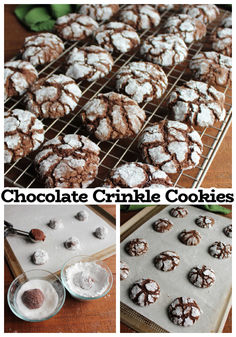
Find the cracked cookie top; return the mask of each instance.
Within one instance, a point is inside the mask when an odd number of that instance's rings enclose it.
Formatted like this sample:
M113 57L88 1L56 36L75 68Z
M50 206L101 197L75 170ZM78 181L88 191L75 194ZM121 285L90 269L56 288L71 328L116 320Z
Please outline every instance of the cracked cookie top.
M119 9L119 5L117 4L94 4L96 5L90 4L84 4L80 6L79 13L81 14L90 16L92 18L97 21L105 21L111 19L111 17L117 13Z
M201 267L195 267L191 269L188 275L188 278L191 283L195 286L199 288L208 288L214 284L215 280L216 279L214 270L204 265Z
M182 9L183 13L187 14L194 18L196 18L200 20L206 24L208 24L214 21L220 13L219 10L216 5L210 4L203 4L199 5L186 5L182 7Z
M222 242L219 241L214 243L209 247L209 252L212 257L220 259L225 259L231 257L232 252L232 248L231 244L226 244Z
M227 56L232 57L232 28L229 28L219 27L211 34L210 38L212 42L212 49L217 52L219 53Z
M201 314L201 310L197 303L194 299L187 297L181 297L177 298L169 305L168 310L169 317L172 322L177 325L184 326L184 327L191 326L198 320Z
M160 295L160 288L159 284L155 281L150 279L142 279L135 282L130 289L130 299L136 304L142 307L147 306L157 301Z
M165 272L172 271L179 265L180 261L180 257L173 251L165 251L163 252L162 252L158 255L155 257L155 261L154 261L156 268Z
M139 256L145 254L148 250L148 243L145 239L139 238L137 238L130 241L125 245L125 249L127 253L131 256Z

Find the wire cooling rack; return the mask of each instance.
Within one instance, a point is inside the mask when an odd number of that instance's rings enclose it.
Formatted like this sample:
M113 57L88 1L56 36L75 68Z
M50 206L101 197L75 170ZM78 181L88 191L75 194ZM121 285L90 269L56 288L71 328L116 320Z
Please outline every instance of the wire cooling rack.
M61 134L75 133L85 135L100 146L101 150L98 175L94 182L90 187L96 187L101 186L104 180L112 169L125 162L138 161L142 161L137 149L137 142L138 134L135 138L101 142L97 140L87 132L81 124L79 117L79 113L88 100L94 97L99 93L105 93L110 91L114 91L116 73L123 66L132 61L137 61L142 60L138 48L131 52L123 54L113 53L114 65L111 72L104 78L94 82L80 81L77 82L83 94L75 111L64 117L59 119L44 119L43 122L45 126L45 141ZM215 123L214 127L202 128L194 127L200 133L204 147L199 164L196 168L186 171L182 171L177 174L170 176L174 184L174 186L188 188L200 186L227 131L232 119L232 92L231 87L217 87L218 90L225 93L225 102L226 116L224 121ZM144 104L141 106L146 112L147 118L143 128L161 120L167 118L167 103L170 92L178 85L181 85L192 78L188 65L191 58L201 50L212 50L209 41L209 34L215 30L223 18L230 13L220 9L220 17L207 27L207 34L205 38L199 42L196 42L189 45L189 51L187 60L182 64L172 67L165 67L164 69L167 75L169 84L164 96L160 99ZM5 165L5 187L14 187L34 188L43 187L39 180L37 179L33 163L34 153L12 164ZM65 73L64 66L65 59L69 51L75 46L80 47L86 45L94 44L93 39L87 39L86 41L73 43L65 42L65 52L55 61L43 67L37 69L39 73L40 77L49 76L53 74ZM151 30L147 30L139 34L142 42L150 35L156 35L159 33L163 33L162 24L168 17L174 14L172 11L165 11L161 16L161 24L155 29ZM5 109L24 108L23 97L19 99L10 98L5 103Z

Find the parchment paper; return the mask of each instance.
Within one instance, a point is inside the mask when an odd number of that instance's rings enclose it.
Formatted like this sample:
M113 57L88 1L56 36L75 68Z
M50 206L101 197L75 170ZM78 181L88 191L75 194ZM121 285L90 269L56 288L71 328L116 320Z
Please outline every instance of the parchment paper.
M12 205L10 206L5 206L5 219L14 225L16 228L28 231L33 228L42 229L46 236L46 240L41 243L32 243L23 237L15 236L8 236L7 239L23 270L37 269L40 268L45 269L51 272L55 272L59 271L64 263L71 257L78 255L92 255L116 243L116 231L108 223L86 206L80 205L59 206L53 205L29 205L25 206L21 205ZM49 261L45 264L41 266L34 265L31 261L31 256L37 248L45 249L49 255ZM76 236L80 240L81 248L75 251L64 248L64 241L72 236ZM108 235L104 240L100 240L93 235L94 230L101 225L108 229ZM61 219L64 225L64 229L53 230L47 225L51 218ZM86 210L89 215L88 220L83 222L76 219L75 216L81 210Z
M130 274L126 280L121 281L121 292L120 290L121 301L131 308L170 332L176 332L180 333L185 332L211 332L216 331L224 314L228 299L232 283L232 271L231 258L223 260L219 260L209 255L208 251L208 247L216 241L221 241L225 243L231 243L232 239L226 237L222 230L227 225L232 223L232 220L191 206L183 206L189 210L188 216L184 218L175 218L170 216L169 211L174 206L168 206L146 222L124 240L121 244L121 260L126 261L130 267ZM198 321L191 327L180 327L173 324L169 319L167 313L167 307L175 298L182 296L193 297L203 311ZM146 307L140 307L132 302L129 298L128 293L129 288L134 282L141 278L150 278L156 280L160 286L161 292L160 296L157 302ZM215 283L212 287L204 289L198 288L192 285L187 278L188 273L192 267L204 264L212 268L216 274L216 279ZM154 266L153 261L156 255L165 250L174 250L180 257L180 264L174 271L166 272L160 271ZM149 249L147 253L138 257L132 257L127 254L124 249L125 244L130 240L138 237L147 239L149 245ZM193 229L198 230L202 237L200 244L196 246L186 246L179 241L178 234L184 229L190 230ZM166 233L161 233L155 232L152 228L152 224L157 218L168 217L174 224L173 229ZM199 215L207 215L213 217L215 221L214 227L210 229L197 226L194 221Z

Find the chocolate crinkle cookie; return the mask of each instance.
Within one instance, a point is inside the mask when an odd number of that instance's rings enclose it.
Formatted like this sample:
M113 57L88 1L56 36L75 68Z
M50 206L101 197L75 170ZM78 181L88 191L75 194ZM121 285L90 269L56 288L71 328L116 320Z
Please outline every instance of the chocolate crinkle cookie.
M6 99L13 96L18 96L23 95L28 88L35 82L38 77L38 72L30 62L19 60L14 61L9 61L4 64L4 98Z
M75 109L82 94L80 89L73 79L62 74L58 75L54 74L48 78L42 78L33 84L27 92L25 100L27 108L33 113L37 116L44 118L57 118L62 117L68 114Z
M226 236L230 238L232 238L232 224L229 225L225 227L224 227L223 231Z
M170 215L177 218L183 218L188 215L188 210L182 207L175 207L177 208L172 208L170 211Z
M173 251L165 251L156 256L154 263L157 269L158 269L165 272L172 271L179 265L180 261L180 257Z
M159 12L163 12L168 10L169 12L169 10L174 11L176 12L180 10L181 5L177 4L156 4L158 5L153 5Z
M199 288L208 288L214 284L216 278L214 270L203 265L202 267L195 267L191 269L188 275L188 278L191 283L195 286Z
M120 11L119 18L120 21L125 23L131 26L135 29L137 30L141 30L150 29L158 26L160 22L161 19L159 14L158 11L153 8L153 6L147 4L145 5L129 5L125 7Z
M204 228L209 228L213 227L213 226L215 222L215 221L212 217L206 216L199 216L195 221L195 222L199 227Z
M128 277L130 269L129 268L128 264L124 261L120 261L120 280L124 280Z
M215 89L214 87L203 82L190 80L190 81L185 83L181 86L177 86L171 93L169 97L168 108L169 106L169 118L177 121L184 122L188 122L194 125L198 125L202 127L206 127L211 126L217 121L223 121L225 117L226 113L224 106L225 98L225 94Z
M183 62L187 57L188 53L188 49L183 39L177 35L173 34L159 34L156 36L151 36L144 40L142 44L140 49L140 53L143 57L149 61L160 65L161 66L173 66Z
M44 301L44 296L43 292L39 289L35 288L36 289L30 289L25 291L22 295L22 301L27 308L31 310L40 308L43 305Z
M137 238L130 241L125 245L125 249L127 253L131 256L138 256L142 255L146 253L148 249L148 243L145 239L139 238Z
M119 5L117 4L94 4L96 5L90 4L84 4L80 6L79 13L85 15L87 15L93 18L94 20L99 21L104 21L108 20L117 13L119 9Z
M4 162L9 163L17 160L26 156L31 152L39 148L39 146L43 143L44 139L44 127L41 121L38 120L34 114L28 111L19 109L15 109L4 113Z
M168 314L170 319L174 324L185 327L192 326L199 318L202 312L200 308L194 299L185 297L181 297L177 298L169 305L168 310Z
M113 92L111 92L104 94L100 94L86 103L82 110L80 116L88 131L94 134L96 138L102 141L133 137L139 132L143 125L146 118L144 110L140 108L136 102L124 95Z
M115 187L124 188L165 188L173 186L172 182L165 172L162 171L151 165L146 164L138 162L130 162L132 163L127 163L120 166L112 170L109 177L105 181L103 187L110 188L117 188Z
M112 57L109 52L103 48L93 45L92 45L79 48L75 48L70 52L66 61L66 75L76 80L80 80L81 79L90 81L94 81L104 77L111 71L114 62Z
M219 53L227 56L232 57L232 28L229 28L219 27L211 34L210 38L212 42L212 49L217 52Z
M190 62L189 67L192 72L195 79L214 85L219 85L224 86L232 84L232 58L221 54L214 51L210 51L208 52L201 52L194 56Z
M35 158L35 164L36 170L40 178L44 183L46 187L53 188L53 187L72 188L86 188L93 182L97 174L98 169L100 148L93 142L87 138L81 135L71 134L63 136L59 136L44 143L40 151Z
M167 33L176 34L182 38L185 42L186 43L191 43L198 40L202 39L206 34L206 26L201 20L193 18L189 15L185 14L177 14L179 15L172 16L167 19L164 25L164 29L165 29Z
M138 103L148 102L154 99L159 99L163 95L167 88L168 84L168 80L166 75L162 68L156 64L140 61L142 62L132 62L121 68L118 72L116 76L116 89L120 92L125 94L136 101Z
M228 15L230 16L225 17L221 22L220 26L226 28L232 28L232 15Z
M138 138L138 147L141 152L143 159L148 163L153 165L167 173L175 173L182 170L190 169L198 165L203 150L203 146L200 135L192 127L180 122L164 120L160 122L147 127Z
M22 59L28 61L35 66L39 65L43 65L51 62L58 58L64 49L64 45L61 39L57 35L49 33L41 33L31 36L25 38L25 42L21 51L22 55Z
M193 18L196 18L200 20L206 24L208 24L214 21L220 13L220 12L216 5L210 4L202 4L200 5L184 5L182 8L182 12L189 15Z
M58 35L65 40L74 41L78 41L83 40L87 37L89 36L99 27L97 22L91 17L86 15L74 13L70 13L70 14L65 15L58 18L55 25L55 29Z
M212 257L220 259L225 259L231 257L232 252L232 248L231 244L224 244L223 242L217 241L216 242L212 244L209 248L209 252Z
M140 43L140 39L137 33L134 28L124 23L120 22L110 22L106 24L101 26L94 34L95 39L97 43L111 53L115 51L123 53L128 52L133 49L137 47Z
M163 233L168 231L172 229L173 225L173 223L167 218L161 218L157 220L152 224L153 228L156 232Z
M142 279L135 282L130 289L130 291L129 295L131 300L136 304L142 307L147 306L157 301L160 295L160 288L159 284L155 281L150 279Z
M195 230L193 230L187 231L185 228L179 235L179 240L184 244L188 246L195 246L199 244L201 239L201 236L199 232Z

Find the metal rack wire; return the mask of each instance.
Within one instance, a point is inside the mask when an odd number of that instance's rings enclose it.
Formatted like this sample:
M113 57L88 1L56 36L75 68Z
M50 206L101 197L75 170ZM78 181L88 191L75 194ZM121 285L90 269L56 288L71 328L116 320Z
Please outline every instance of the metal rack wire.
M95 187L100 186L111 170L120 164L127 162L141 160L140 156L137 151L137 141L138 135L133 139L125 139L114 141L101 142L97 140L92 136L88 134L81 124L79 117L80 111L86 102L98 94L113 91L115 86L115 77L118 69L130 62L141 60L138 49L134 51L123 54L113 53L114 65L111 72L104 78L94 82L80 81L77 82L83 94L75 111L64 117L59 119L44 119L43 122L45 126L45 140L50 139L60 134L76 133L85 135L98 144L101 149L99 169L97 178L90 187ZM230 125L232 117L231 106L232 102L231 87L217 87L217 89L225 93L225 97L226 119L222 122L217 122L213 127L203 128L196 128L200 134L204 145L203 153L199 164L196 168L170 176L175 186L188 188L200 186ZM167 117L166 103L169 95L176 85L180 85L191 79L191 73L188 68L188 64L192 57L201 50L211 50L208 40L209 34L216 29L222 19L228 15L228 11L220 10L220 15L218 19L207 27L207 35L202 41L193 43L187 47L189 47L188 59L182 64L172 67L167 67L164 69L167 75L169 83L167 90L162 98L152 102L146 103L141 106L146 112L147 118L143 128ZM41 183L37 180L33 165L33 160L35 153L30 155L11 164L5 165L5 186L31 188L43 187ZM65 43L65 50L58 59L45 66L38 69L40 77L49 76L55 73L64 73L64 61L66 56L71 49L76 46L78 47L95 43L91 38L83 42ZM169 16L175 14L171 11L165 11L162 15L162 20L157 29L144 31L140 35L141 40L145 40L150 35L155 35L163 32L162 28L162 24ZM5 109L24 108L23 100L24 96L19 99L11 98L5 102Z

